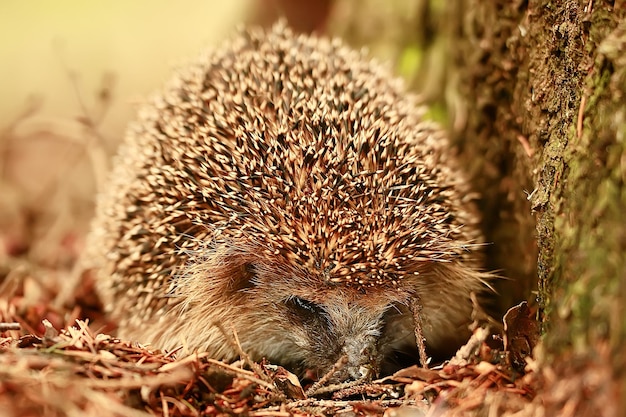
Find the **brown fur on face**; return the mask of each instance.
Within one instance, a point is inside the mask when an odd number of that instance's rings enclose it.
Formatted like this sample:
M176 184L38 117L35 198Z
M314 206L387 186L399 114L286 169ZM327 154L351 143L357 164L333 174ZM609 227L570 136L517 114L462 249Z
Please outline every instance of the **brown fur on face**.
M447 352L463 341L471 310L470 293L482 291L488 275L479 271L481 235L471 193L440 127L423 119L424 110L383 67L336 41L300 36L279 25L269 32L248 31L180 71L166 88L142 108L116 158L110 184L99 199L97 213L84 257L84 267L97 270L98 288L109 312L119 323L120 335L170 350L182 344L188 351L205 350L219 358L235 358L236 351L224 333L235 329L245 350L257 359L264 357L282 364L324 372L344 354L348 362L337 379L353 378L378 371L398 355L415 352L414 324L409 310L419 301L427 344L432 352Z

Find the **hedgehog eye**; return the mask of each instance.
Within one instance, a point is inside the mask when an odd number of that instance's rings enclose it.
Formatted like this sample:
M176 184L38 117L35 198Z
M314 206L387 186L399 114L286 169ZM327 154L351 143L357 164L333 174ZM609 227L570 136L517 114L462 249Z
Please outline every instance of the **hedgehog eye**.
M324 308L317 304L308 300L298 297L294 296L287 299L285 303L290 309L301 317L307 319L316 317L325 316L325 312Z

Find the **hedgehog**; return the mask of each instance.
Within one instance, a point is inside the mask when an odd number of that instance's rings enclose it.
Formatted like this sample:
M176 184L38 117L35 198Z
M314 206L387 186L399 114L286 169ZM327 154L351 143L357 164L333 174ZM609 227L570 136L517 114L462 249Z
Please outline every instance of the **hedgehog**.
M452 353L468 336L473 294L483 294L490 275L481 268L481 235L475 199L442 128L425 117L426 109L385 66L333 39L293 33L283 22L269 29L243 29L231 40L178 70L172 80L140 108L114 161L111 180L98 199L95 219L86 245L84 267L95 272L97 287L106 309L118 325L118 336L167 350L204 351L219 359L235 360L243 349L253 360L265 359L300 372L311 371L321 375L336 368L337 380L349 380L377 374L408 359L417 363L416 327L419 323L429 355Z

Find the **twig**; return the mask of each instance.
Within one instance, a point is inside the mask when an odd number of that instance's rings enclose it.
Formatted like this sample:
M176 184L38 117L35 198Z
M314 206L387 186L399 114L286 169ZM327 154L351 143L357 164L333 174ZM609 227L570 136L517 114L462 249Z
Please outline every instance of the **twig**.
M362 405L362 401L332 400L318 399L309 398L309 399L300 400L287 403L286 406L289 409L304 407L326 407L331 408L352 407L356 405ZM383 407L393 407L410 405L411 406L415 406L424 405L421 402L409 399L389 399L385 400L380 400L375 403Z
M21 330L21 326L20 323L14 322L8 323L4 322L0 322L0 332L11 331L17 331Z
M242 347L235 327L231 325L232 336L234 340L235 345L240 356L249 367L254 370L257 376L273 386L273 382L270 377L266 374L259 364L253 361L248 354L244 351Z
M200 352L202 353L197 353L175 361L163 365L157 370L160 372L165 372L170 371L176 368L187 365L188 363L195 362L210 355L206 352Z
M531 147L526 137L518 133L517 138L517 139L521 144L524 150L528 157L532 157L534 155L534 151Z
M261 411L257 411L249 412L248 415L252 417L263 417L267 416L274 417L288 417L292 416L292 414L286 411L285 411L263 410Z
M367 377L362 377L357 380L344 382L336 384L333 384L318 388L316 391L311 393L311 395L317 395L345 390L347 390L356 386L363 384Z
M25 107L9 124L0 131L0 179L4 179L6 175L6 163L8 144L10 136L12 135L16 127L25 120L37 113L42 106L42 101L40 97L35 96L30 98Z
M416 293L414 300L409 306L409 308L413 316L415 336L419 354L420 361L420 365L425 368L428 368L428 357L426 352L425 343L425 338L423 334L422 309L421 298Z
M579 140L582 136L583 132L583 130L584 112L587 98L584 94L581 99L581 101L577 119L577 137Z
M347 362L347 356L343 355L337 360L330 370L311 386L305 393L307 397L313 395L317 394L319 389L328 382L337 371L344 367Z
M229 371L242 378L248 380L266 388L271 391L275 391L275 387L273 383L269 383L265 381L254 376L254 373L245 370L240 368L235 367L220 361L213 359L208 358L207 362L223 369Z

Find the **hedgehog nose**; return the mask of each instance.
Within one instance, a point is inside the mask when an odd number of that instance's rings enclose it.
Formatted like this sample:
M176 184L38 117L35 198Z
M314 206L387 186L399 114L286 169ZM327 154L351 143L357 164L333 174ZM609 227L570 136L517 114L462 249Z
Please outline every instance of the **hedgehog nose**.
M366 380L371 380L376 373L378 368L376 359L377 357L376 338L370 336L366 337L356 337L346 340L342 349L342 353L347 359L346 364L341 371L343 379Z

